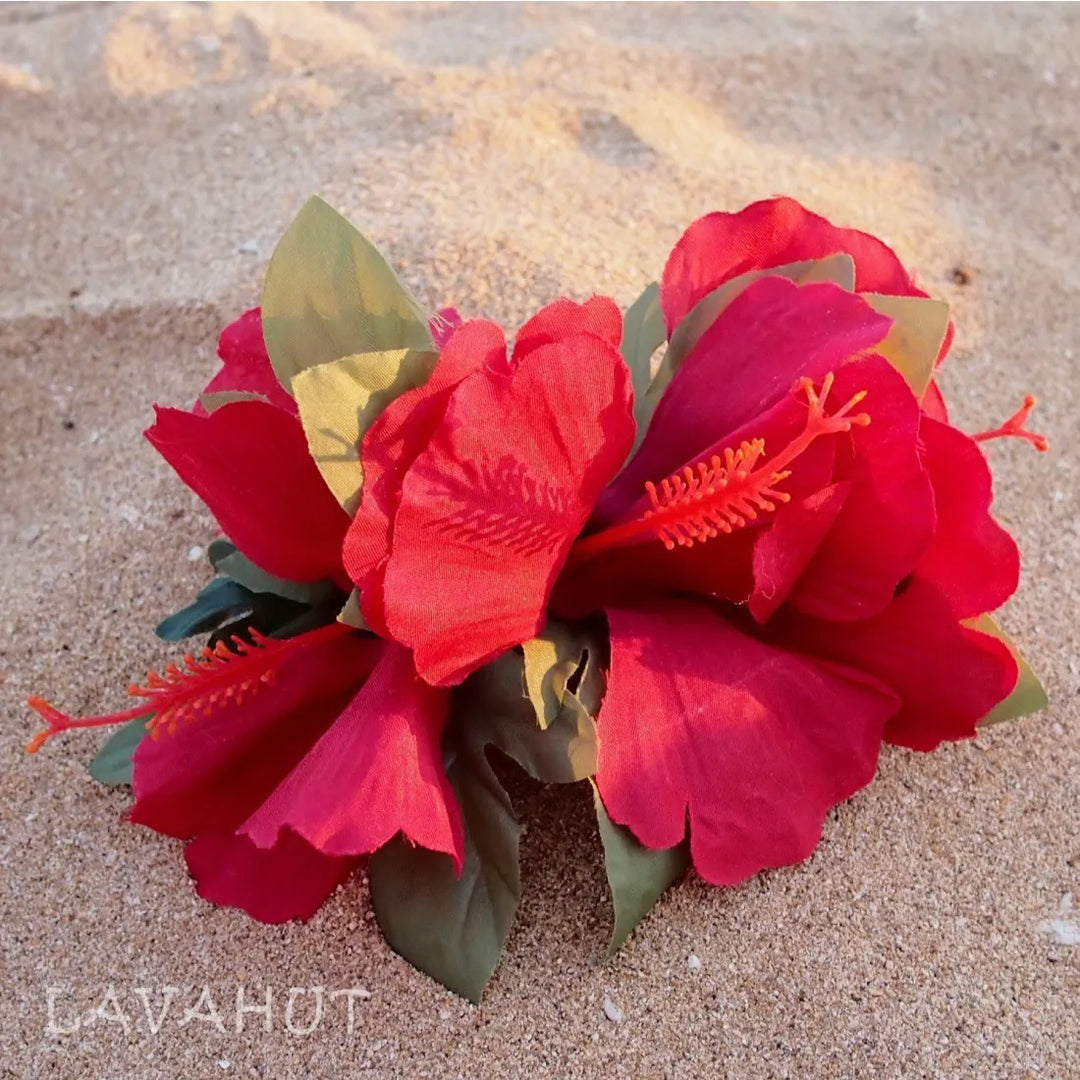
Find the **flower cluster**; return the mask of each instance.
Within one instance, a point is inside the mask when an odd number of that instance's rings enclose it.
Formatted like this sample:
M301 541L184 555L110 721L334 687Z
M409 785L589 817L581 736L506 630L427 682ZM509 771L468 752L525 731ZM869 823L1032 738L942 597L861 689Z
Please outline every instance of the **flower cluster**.
M133 782L131 820L186 842L185 856L200 895L270 922L308 917L366 859L375 914L395 950L474 1001L494 970L519 898L518 823L488 751L494 747L541 781L591 782L615 908L614 949L688 863L706 881L727 886L811 855L828 811L871 781L883 742L923 750L976 734L977 725L1035 711L1045 700L1033 673L989 616L1018 588L1017 545L991 515L991 473L979 442L1004 435L1047 444L1024 427L1034 399L997 429L970 436L951 424L936 377L954 334L947 306L921 292L889 247L865 233L836 227L787 198L698 219L679 240L661 275L624 314L606 297L551 302L507 340L500 326L446 309L429 318L372 245L324 203L313 198L285 234L268 269L263 304L225 329L218 348L223 365L191 409L160 408L146 437L213 513L225 535L208 552L216 575L193 603L157 628L169 641L210 632L204 649L130 691L139 701L127 712L75 720L34 697L47 726L31 750L62 730L127 721L91 766L105 782Z

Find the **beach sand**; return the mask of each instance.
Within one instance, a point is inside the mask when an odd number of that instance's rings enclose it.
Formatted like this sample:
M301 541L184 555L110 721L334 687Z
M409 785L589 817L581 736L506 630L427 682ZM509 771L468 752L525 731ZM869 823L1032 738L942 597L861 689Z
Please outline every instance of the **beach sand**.
M262 6L11 4L0 7L0 469L0 704L0 1076L9 1077L858 1077L1070 1077L1080 1068L1080 919L1063 898L1080 890L1079 804L1080 574L1076 377L1080 362L1080 7L1065 5ZM958 424L992 427L1034 389L1053 452L994 445L998 513L1024 550L1024 585L1000 618L1031 657L1053 700L1047 711L929 755L886 749L876 783L830 815L814 858L729 891L687 881L671 890L613 961L602 959L611 917L587 790L519 787L526 893L501 966L479 1009L453 996L393 954L376 930L362 877L342 888L310 924L267 927L198 900L184 871L179 844L121 821L129 795L97 785L84 770L97 736L59 738L35 759L21 753L37 722L22 701L37 691L71 712L121 707L123 686L172 656L151 629L208 580L200 549L217 533L209 516L140 437L155 401L184 405L213 370L218 329L256 298L274 241L311 192L339 207L386 251L422 300L516 325L551 297L610 293L624 306L657 274L682 228L698 215L779 192L888 240L931 293L951 302L959 331L943 380ZM102 1005L107 1014L67 1035L47 1032L49 986L59 1027ZM367 993L332 1000L309 1035L315 996L290 987ZM158 1012L167 986L180 988L155 1034L138 993ZM272 992L271 1018L235 1011L238 986L250 1005Z

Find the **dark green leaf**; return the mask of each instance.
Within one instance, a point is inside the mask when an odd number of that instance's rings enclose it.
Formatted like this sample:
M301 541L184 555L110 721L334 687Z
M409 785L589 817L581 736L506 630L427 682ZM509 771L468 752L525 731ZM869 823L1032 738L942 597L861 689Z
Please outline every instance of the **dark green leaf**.
M214 630L224 623L252 610L254 598L251 592L229 578L221 577L215 579L202 589L193 603L162 621L155 630L156 636L167 641L175 641Z
M447 773L458 797L465 820L465 854L461 877L456 876L451 857L408 844L400 835L373 854L368 867L372 902L378 922L391 947L408 961L456 993L477 1004L498 962L521 895L518 853L520 831L509 800L485 757L451 747L447 757Z
M267 349L279 380L288 390L298 372L351 355L409 348L434 351L426 314L373 244L324 201L314 196L306 203L280 240L268 266L262 301L263 330Z
M1007 645L1015 657L1019 670L1018 682L1012 693L979 722L979 726L990 726L1033 714L1046 707L1049 702L1048 696L1040 681L1014 642L988 614L968 622L972 628L998 638Z
M654 282L647 287L639 297L628 309L625 315L621 351L624 359L631 372L634 400L635 421L640 425L646 421L646 396L652 377L651 362L653 355L666 338L666 325L660 302L659 284Z
M669 849L654 850L644 847L629 830L611 820L594 785L594 797L600 834L604 850L606 872L612 897L615 916L614 928L608 951L609 957L615 953L668 887L683 874L689 863L688 843L684 842Z
M150 717L147 716L130 721L117 730L103 746L89 766L90 775L103 784L114 786L130 784L132 780L132 756L137 746L147 734L146 725Z

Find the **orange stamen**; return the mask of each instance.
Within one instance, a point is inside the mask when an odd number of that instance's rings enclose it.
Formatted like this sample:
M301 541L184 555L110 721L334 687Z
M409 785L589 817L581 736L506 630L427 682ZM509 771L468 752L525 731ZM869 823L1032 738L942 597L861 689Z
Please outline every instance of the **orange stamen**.
M988 441L996 438L1015 437L1028 441L1040 452L1049 451L1049 441L1045 435L1028 431L1024 426L1029 418L1036 404L1036 396L1028 394L1024 399L1021 408L996 429L977 433L971 437L977 441Z
M803 377L796 386L807 395L808 415L804 430L778 454L759 465L765 449L763 438L741 443L737 449L725 449L722 457L718 455L679 470L658 485L648 482L644 485L652 507L640 518L578 540L571 552L570 561L574 566L610 549L658 539L670 550L678 546L688 547L742 527L790 499L790 495L776 487L791 474L788 466L820 436L849 432L853 426L867 426L871 421L867 413L850 413L867 395L861 390L831 416L823 411L834 381L832 373L825 375L819 394L811 379Z
M183 657L184 669L172 663L166 666L163 675L150 671L145 686L131 685L127 691L130 696L143 699L141 704L123 712L85 718L74 718L62 713L40 697L31 696L27 702L46 722L46 729L33 737L25 748L28 753L36 753L51 737L67 730L113 725L147 716L147 730L157 739L162 731L173 735L179 723L207 716L227 704L238 704L272 681L284 656L327 639L352 632L349 626L337 622L286 640L270 640L251 627L252 643L233 635L231 648L220 640L214 648L204 647L199 655L188 654Z

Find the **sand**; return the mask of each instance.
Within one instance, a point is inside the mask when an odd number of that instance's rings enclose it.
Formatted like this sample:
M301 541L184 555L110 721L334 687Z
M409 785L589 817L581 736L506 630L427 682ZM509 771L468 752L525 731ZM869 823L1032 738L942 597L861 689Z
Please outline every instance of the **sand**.
M1079 891L1080 526L1076 444L1080 261L1080 9L1070 6L261 6L5 4L0 10L0 467L0 703L0 1075L7 1077L668 1077L1070 1077L1080 1069L1079 918L1062 898ZM126 681L169 657L151 629L207 579L199 549L216 534L212 521L139 437L154 401L185 404L212 369L216 331L255 298L275 239L310 192L320 192L382 245L423 300L517 324L547 298L607 291L625 305L658 271L683 226L699 214L779 192L889 239L929 291L953 303L959 331L945 380L958 423L976 429L997 422L1032 388L1055 449L1044 457L1021 445L993 447L999 514L1024 548L1025 583L1001 619L1032 655L1054 702L1046 712L928 756L887 750L876 783L831 815L811 861L726 891L688 882L673 888L613 962L602 960L610 919L587 792L520 786L526 895L501 968L479 1009L457 999L395 957L375 929L362 878L342 889L310 924L269 928L195 898L176 843L121 822L128 795L96 785L83 768L99 739L66 737L32 760L20 751L36 723L21 701L40 691L71 711L118 707ZM250 1005L272 993L271 1017L235 1012L238 986ZM339 993L307 1036L314 1014L315 986ZM138 990L157 1021L167 986L179 987L155 1034Z

